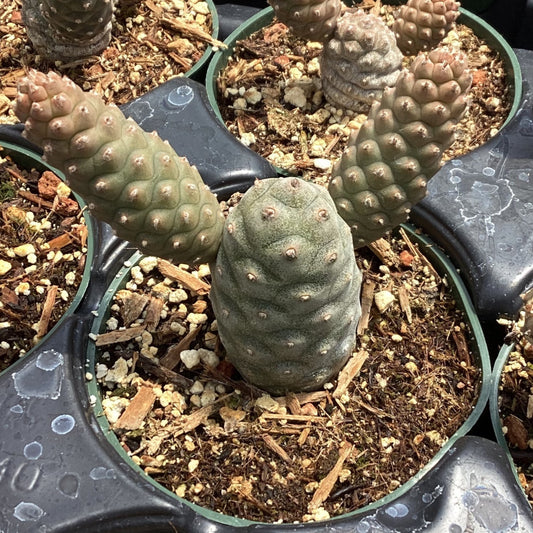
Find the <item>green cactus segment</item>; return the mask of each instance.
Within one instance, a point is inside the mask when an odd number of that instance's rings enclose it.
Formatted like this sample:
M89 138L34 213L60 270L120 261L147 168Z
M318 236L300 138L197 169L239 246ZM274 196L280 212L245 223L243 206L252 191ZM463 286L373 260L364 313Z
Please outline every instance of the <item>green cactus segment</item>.
M361 276L355 261L349 228L338 215L331 199L324 188L297 178L274 178L259 181L246 193L227 219L220 250L212 270L213 281L210 295L217 320L219 334L229 359L247 381L274 394L317 389L340 370L352 352L355 342L356 326L360 316L359 296Z
M340 214L351 227L355 247L361 247L381 237L407 219L412 206L426 195L428 181L440 168L443 152L453 143L455 127L467 108L467 94L471 84L471 75L463 55L455 56L446 49L442 48L417 56L410 69L402 71L395 88L385 89L381 102L373 105L367 120L356 135L350 139L348 148L334 167L329 189Z
M403 56L397 46L394 35L381 18L363 11L351 9L345 12L339 19L334 35L325 46L320 57L321 78L325 97L335 107L362 112L368 111L371 103L380 99L383 89L394 85L400 73Z
M28 36L37 51L43 56L52 61L71 61L102 52L110 42L113 7L113 0L86 0L82 1L64 0L23 0L21 12Z
M313 41L325 41L330 37L335 29L336 23L342 7L342 0L269 0L269 4L273 7L275 15L281 22L287 25L296 36Z
M198 171L155 134L145 133L132 119L126 119L118 107L105 105L97 94L86 93L70 80L53 73L47 75L31 70L27 77L21 80L15 107L16 114L25 125L24 137L43 148L43 159L63 171L70 187L84 198L92 213L99 219L110 224L120 237L133 243L144 253L167 258L180 263L206 263L214 260L222 236L224 218L216 198L202 181Z
M459 14L460 3L453 0L408 0L408 2L400 8L399 14L393 25L393 30L396 36L398 46L405 55L415 55L421 51L426 51L437 46L454 27Z

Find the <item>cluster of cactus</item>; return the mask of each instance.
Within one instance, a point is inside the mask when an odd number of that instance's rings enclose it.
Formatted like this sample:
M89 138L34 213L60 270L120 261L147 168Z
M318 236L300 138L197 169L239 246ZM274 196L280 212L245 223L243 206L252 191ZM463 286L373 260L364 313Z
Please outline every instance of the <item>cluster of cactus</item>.
M325 97L335 107L361 112L367 112L372 102L380 99L384 88L394 86L402 66L403 54L414 54L436 47L452 28L459 14L459 3L454 0L408 0L407 4L402 6L392 30L378 16L360 9L346 8L340 0L269 0L278 19L291 28L296 35L311 40L320 40L325 44L320 59L322 84Z
M37 52L51 61L62 61L66 62L80 59L99 53L107 47L111 38L111 32L114 0L86 0L79 2L68 0L22 0L21 14L29 38Z
M46 161L63 171L72 189L85 198L93 215L109 223L120 236L136 244L144 252L187 263L209 262L212 274L211 296L221 338L229 360L252 383L274 393L317 389L334 376L352 353L359 314L360 273L354 259L352 235L357 244L378 238L407 216L411 204L424 197L426 181L438 170L444 148L452 142L455 124L465 109L470 77L464 61L441 49L415 59L410 71L400 74L395 89L385 90L381 104L374 104L371 114L339 162L329 190L294 177L258 181L224 220L215 196L203 184L197 171L156 135L146 133L115 106L105 106L97 95L86 93L69 80L52 73L46 75L31 70L21 81L14 111L25 124L25 137L42 147Z

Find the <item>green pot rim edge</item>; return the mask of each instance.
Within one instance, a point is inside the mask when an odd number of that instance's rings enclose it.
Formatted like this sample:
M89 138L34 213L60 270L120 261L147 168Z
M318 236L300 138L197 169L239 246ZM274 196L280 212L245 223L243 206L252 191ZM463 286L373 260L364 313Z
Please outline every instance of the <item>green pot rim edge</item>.
M461 14L458 21L469 26L482 38L489 41L489 45L498 51L505 63L508 78L512 80L512 105L506 120L502 126L502 129L510 122L517 112L521 104L523 87L522 77L520 65L514 51L500 33L478 16L460 7ZM220 71L226 66L228 59L231 55L237 41L250 35L272 21L274 14L272 7L267 7L254 15L236 29L225 39L224 44L228 47L214 53L208 65L205 84L208 99L218 119L224 124L217 101L216 80ZM279 172L285 173L284 169Z
M523 488L518 476L518 472L510 451L509 447L504 435L500 415L498 402L499 396L499 388L503 370L514 347L514 344L504 344L500 349L496 360L494 364L490 381L489 410L494 433L497 441L503 450L512 470L518 485L524 494Z
M194 77L206 64L210 60L213 53L213 45L208 45L205 50L202 56L188 71L183 74L184 77L190 78ZM213 0L204 0L208 4L211 17L212 21L212 29L211 36L215 39L217 39L219 34L219 22L218 13L215 5Z
M27 356L38 350L42 343L54 334L68 317L73 315L77 310L87 290L90 281L92 265L94 261L95 247L93 221L88 212L84 212L84 218L88 233L86 247L87 248L86 259L81 281L77 291L69 307L57 322L39 342L38 344L34 346L22 357L11 365L2 373L10 371L18 364L22 364L26 360ZM64 176L61 172L45 163L37 153L25 148L9 142L0 141L0 147L4 148L0 152L0 158L9 154L18 165L28 168L33 168L43 171L49 170L53 172L57 175L64 181ZM86 205L82 198L73 192L73 194L81 209L83 209Z
M391 502L408 491L425 475L449 452L453 452L453 446L457 439L468 434L483 412L489 398L491 370L490 357L482 328L467 290L456 269L444 252L427 237L418 235L410 225L402 225L412 240L417 242L427 256L436 263L435 267L442 275L446 274L457 301L461 302L472 331L472 345L477 344L479 353L475 355L481 368L479 398L471 413L455 433L423 468L406 482L388 495L358 510L332 518L327 522L353 517ZM94 378L87 382L88 392L97 399L94 412L100 427L114 450L145 480L162 492L188 506L203 516L216 522L237 527L243 527L265 523L252 521L223 514L200 506L178 496L158 483L133 462L122 447L104 415L101 400L101 389ZM129 271L143 256L138 250L128 259L106 291L98 308L107 310L115 292L126 283ZM95 343L90 340L87 352L87 371L95 375L96 351ZM96 335L108 317L106 312L96 318L92 327L92 333Z

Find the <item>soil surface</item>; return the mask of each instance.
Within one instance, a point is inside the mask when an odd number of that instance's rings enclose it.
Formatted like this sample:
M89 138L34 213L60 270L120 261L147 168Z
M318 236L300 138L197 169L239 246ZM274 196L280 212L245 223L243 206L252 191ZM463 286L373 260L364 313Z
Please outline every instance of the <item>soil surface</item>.
M63 182L53 173L21 169L0 149L0 296L0 371L4 370L26 353L48 333L70 306L79 288L86 260L87 229L79 205Z
M533 507L533 350L531 325L533 305L533 300L530 300L518 320L512 323L510 332L508 336L508 343L515 342L500 377L498 404L503 431L518 472L521 485L527 496L529 502ZM525 314L529 314L530 319L529 327L524 327ZM529 334L524 334L524 330L529 330Z
M286 26L274 20L271 24L239 42L227 65L217 79L217 101L224 121L230 131L246 145L291 175L299 175L318 183L326 183L330 177L333 164L343 152L350 134L358 129L366 118L366 114L336 109L326 102L321 90L318 59L323 45L294 38ZM484 143L498 131L507 117L511 104L505 70L500 55L491 49L466 26L458 25L442 43L466 53L473 78L469 109L457 128L456 142L445 152L444 161L469 152ZM398 7L381 5L376 0L366 0L355 5L378 14L391 26ZM299 89L305 96L302 100L294 96ZM403 64L408 65L414 57L406 56Z
M207 2L200 0L118 0L116 9L111 44L99 55L68 64L48 62L36 54L27 37L21 16L21 0L0 0L0 122L19 122L11 110L11 101L15 98L17 80L24 75L26 70L32 68L46 72L50 70L66 75L86 90L93 90L102 96L106 102L121 105L138 97L173 77L186 73L201 59L208 46L222 44L212 37L212 19Z
M406 237L383 240L356 253L364 278L362 297L363 309L356 351L337 379L318 391L275 398L243 382L224 357L208 297L210 277L207 266L191 271L154 258L145 258L134 269L125 287L117 293L103 332L95 338L99 353L94 375L102 389L104 413L124 449L145 472L174 493L200 505L230 515L265 522L317 521L358 509L393 491L421 469L468 417L477 398L481 376L469 344L471 335L462 313L457 310L446 280L438 275L418 249Z

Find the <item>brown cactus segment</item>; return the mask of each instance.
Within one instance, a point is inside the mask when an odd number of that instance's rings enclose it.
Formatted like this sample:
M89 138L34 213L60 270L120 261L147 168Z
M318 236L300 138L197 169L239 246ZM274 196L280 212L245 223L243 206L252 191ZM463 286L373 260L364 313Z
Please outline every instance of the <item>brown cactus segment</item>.
M340 17L333 38L325 45L320 57L321 75L324 93L328 101L336 107L358 111L368 111L371 103L381 97L383 89L394 85L400 73L403 56L397 46L393 33L379 17L360 10L348 10Z
M401 223L407 220L411 207L425 196L427 183L440 167L443 152L453 143L455 127L465 112L467 105L467 94L471 84L471 76L464 56L455 56L443 47L418 56L412 64L410 69L402 71L395 88L385 89L381 102L373 105L367 120L355 136L350 139L348 147L339 161L334 167L329 189L340 214L351 227L355 246L360 247L381 237Z
M398 46L405 55L415 55L421 51L426 51L438 46L454 26L459 14L460 3L454 0L408 0L406 4L401 6L398 16L393 25L393 30L396 37Z
M147 134L132 119L126 119L117 106L106 106L97 95L84 92L71 81L54 73L44 74L32 71L20 81L15 113L25 124L24 136L43 148L43 158L50 164L63 171L70 187L84 198L93 214L113 227L118 236L133 243L145 253L171 259L184 263L200 263L214 260L222 234L224 219L216 198L203 183L197 170L155 134Z
M113 8L113 0L89 0L81 2L70 0L23 0L21 12L28 36L38 53L52 61L60 60L65 62L87 57L99 53L106 48L111 38L111 27Z
M248 191L229 215L216 263L212 270L211 298L217 319L219 334L227 353L227 357L248 381L275 394L316 389L338 372L351 354L354 346L356 327L360 314L359 295L361 276L355 261L349 228L339 216L329 195L323 187L295 178L275 178L259 181Z
M295 35L313 41L326 41L333 34L342 5L341 0L269 0L269 4L271 5L278 20L287 25Z

